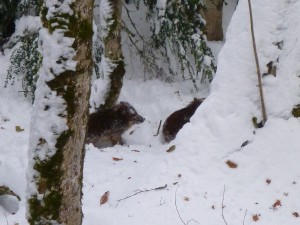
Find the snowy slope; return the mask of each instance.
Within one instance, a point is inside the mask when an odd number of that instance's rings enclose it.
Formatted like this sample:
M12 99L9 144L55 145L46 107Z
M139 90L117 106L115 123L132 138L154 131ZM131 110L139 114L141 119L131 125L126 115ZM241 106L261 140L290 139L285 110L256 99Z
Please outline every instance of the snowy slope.
M144 125L140 125L131 136L129 147L121 146L99 150L89 146L86 160L84 198L85 224L108 224L117 225L122 224L139 225L182 224L181 217L184 223L213 225L225 223L221 215L223 199L223 214L228 224L244 224L285 225L299 224L300 202L298 198L300 194L299 150L300 138L300 121L291 116L292 107L299 103L299 59L300 47L296 39L300 29L298 22L300 6L300 1L276 1L258 0L252 1L255 23L255 30L262 73L267 72L266 63L278 60L276 77L268 76L263 79L263 83L268 116L268 120L264 128L255 129L252 123L252 116L261 119L256 70L251 40L247 0L240 0L237 10L233 17L226 36L226 43L219 56L217 75L212 85L210 94L192 119L190 124L185 126L174 141L167 145L160 145L157 137L153 137L157 128L159 119L164 118L173 111L173 102L180 104L173 93L173 101L164 97L173 91L159 85L152 81L138 86L133 89L134 81L126 83L130 88L123 90L122 99L134 101L138 111L149 120ZM106 191L110 191L109 202L100 206L100 198ZM229 168L226 163L227 159L237 164L237 168ZM185 105L189 96L181 90L181 96ZM172 145L176 145L175 151L170 153L165 152ZM281 41L284 43L281 51L274 43ZM150 134L143 130L152 123ZM147 191L123 200L119 201L140 191ZM113 161L113 157L124 159L120 161ZM250 143L244 147L240 146L246 141ZM156 190L155 188L163 187L167 184L167 188ZM159 116L156 110L161 110Z
M256 38L262 73L267 71L266 63L277 60L277 77L267 76L262 78L268 117L265 127L256 130L251 121L253 117L261 118L255 62L252 48L247 0L240 0L226 35L226 42L219 55L217 75L210 88L208 97L198 109L190 123L183 128L171 144L163 144L161 135L155 136L160 120L164 120L172 112L187 105L195 97L207 96L207 88L199 93L191 93L189 84L165 83L155 80L146 81L126 78L120 99L132 103L138 112L147 119L144 123L130 129L124 136L127 145L99 150L91 145L87 146L84 174L84 195L83 199L84 225L162 225L199 224L212 225L225 224L222 213L228 225L254 224L269 225L300 225L300 217L296 217L300 212L300 172L299 168L300 156L300 121L291 115L292 108L300 102L300 45L298 38L300 31L300 2L296 0L252 0ZM19 209L14 216L0 206L0 225L26 225L25 212L27 151L28 147L29 124L31 104L22 97L22 93L16 93L17 85L6 89L0 88L0 185L7 185L22 198ZM0 56L1 82L3 85L6 70L9 65L9 52L4 56ZM108 202L100 206L100 198L106 191L110 192ZM237 168L229 168L225 161L229 160L237 164ZM177 146L173 152L165 152L172 145ZM0 198L0 203L16 200L4 198ZM16 132L15 125L25 129L21 132ZM278 48L275 43L283 41L282 49ZM246 146L240 147L245 141L249 141ZM116 161L112 157L123 160Z
M15 197L3 196L0 197L0 205L6 206L7 211L0 206L0 224L6 225L6 217L9 222L8 225L19 223L20 225L27 224L25 219L26 203L25 199L26 195L26 175L28 147L29 126L31 105L30 100L25 100L23 94L16 91L22 90L17 80L15 86L8 85L8 88L3 88L6 76L6 72L9 65L9 54L4 56L0 55L1 68L0 75L0 81L1 85L0 92L0 185L5 185L21 197L22 201L19 203ZM17 211L16 215L9 215ZM20 129L17 128L18 125Z

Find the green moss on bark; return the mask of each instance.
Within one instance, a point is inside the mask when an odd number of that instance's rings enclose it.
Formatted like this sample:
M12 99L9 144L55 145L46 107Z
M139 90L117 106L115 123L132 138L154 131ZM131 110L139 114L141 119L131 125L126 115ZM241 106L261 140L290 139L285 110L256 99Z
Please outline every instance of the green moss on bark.
M37 191L28 201L29 207L29 216L28 220L31 225L41 224L45 225L52 224L56 221L61 223L61 209L64 209L65 204L61 204L65 201L66 193L62 185L62 179L64 172L62 166L66 162L64 158L66 143L69 145L70 138L73 134L73 130L76 131L75 127L71 126L75 112L78 111L77 98L82 98L82 96L78 96L76 81L76 76L88 68L80 68L80 62L75 71L66 71L58 75L56 74L55 78L47 83L50 89L65 100L67 115L67 124L72 128L60 134L56 141L55 149L50 149L56 151L54 155L44 160L37 158L35 160L34 170L36 170L38 176L34 177ZM49 32L51 33L58 29L64 30L64 36L75 38L74 44L71 46L75 49L82 52L81 57L88 53L87 57L91 57L91 49L83 50L87 46L90 48L93 33L92 24L88 19L81 19L81 14L74 9L75 15L62 14L56 15L48 21L46 17L48 10L45 6L42 10L41 16L44 27L48 28ZM37 148L47 144L45 140L41 138ZM61 56L56 63L60 64L67 60ZM50 110L50 106L46 106L44 110ZM89 64L84 61L83 67ZM78 179L82 182L82 174ZM64 113L57 116L65 117ZM86 112L88 115L88 109L86 106ZM83 157L81 163L83 166ZM72 8L76 5L71 5ZM81 47L78 50L77 46ZM50 68L52 74L53 72Z
M67 71L57 76L52 80L48 82L47 83L51 90L56 91L58 95L62 96L66 101L67 103L67 109L68 115L69 117L73 117L75 112L75 100L74 102L75 96L75 88L76 88L75 84L72 79L73 76L75 76L75 72L73 71Z
M300 116L300 105L296 105L293 109L292 111L292 115L297 118L299 118Z
M110 87L107 94L106 93L105 101L104 105L101 106L101 109L108 109L113 107L116 103L119 97L123 83L123 79L125 72L125 67L123 59L118 61L116 66L110 75Z
M91 23L87 20L83 20L79 25L78 36L81 40L86 41L84 40L88 40L92 37L93 33L93 28Z
M63 159L63 148L66 143L70 137L72 133L70 130L67 130L58 137L56 146L57 150L55 154L47 159L42 161L37 160L37 162L34 166L34 169L39 173L39 177L36 182L39 194L43 195L43 199L42 201L37 198L37 195L32 196L29 200L30 217L28 221L32 225L36 224L38 221L42 224L51 224L45 222L44 223L45 219L58 220L59 214L59 209L61 205L62 200L62 196L60 188L62 174L61 167Z

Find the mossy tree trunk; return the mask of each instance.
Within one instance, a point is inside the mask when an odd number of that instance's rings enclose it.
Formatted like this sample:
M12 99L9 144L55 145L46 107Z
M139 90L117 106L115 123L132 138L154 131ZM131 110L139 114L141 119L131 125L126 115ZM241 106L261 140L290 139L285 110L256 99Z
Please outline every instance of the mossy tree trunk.
M121 38L121 22L122 4L122 0L108 0L112 8L112 16L111 18L112 22L108 28L108 34L104 41L105 57L111 62L112 68L112 72L108 75L110 80L109 86L107 92L105 96L105 103L100 107L103 109L108 109L114 106L116 103L120 94L123 83L123 77L125 73L125 67L122 53Z
M35 96L35 100L32 114L30 140L28 175L28 191L30 195L28 201L28 220L31 225L36 224L49 225L47 224L82 225L82 211L81 207L84 147L85 134L87 122L90 91L90 83L92 72L92 22L93 0L84 0L62 1L45 0L41 15L43 24L40 34L41 50L43 57L42 65L39 74Z
M201 14L206 21L206 35L208 40L211 41L219 41L223 40L222 16L222 12L224 0L204 0L205 5L206 9L201 11Z

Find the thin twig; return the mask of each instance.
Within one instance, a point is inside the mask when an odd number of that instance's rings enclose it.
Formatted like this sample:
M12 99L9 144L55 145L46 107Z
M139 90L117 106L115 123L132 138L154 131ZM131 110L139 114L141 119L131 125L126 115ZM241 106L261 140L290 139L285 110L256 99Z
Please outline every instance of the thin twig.
M159 134L159 133L161 126L162 120L160 120L159 126L157 132L154 136L158 136Z
M223 194L222 205L222 215L221 213L224 222L225 222L226 225L228 225L225 218L224 213L224 209L225 205L224 207L225 192L225 184L224 186Z
M246 208L243 221L243 225L245 224L245 219L247 214L247 210Z
M179 185L178 183L175 193L175 205L177 213L180 219L184 225L186 225L186 224L183 220L178 209L177 204L177 191L179 187Z
M127 15L129 19L129 20L131 23L133 27L136 31L137 34L144 43L147 43L144 39L143 37L138 30L130 15L130 10L126 7L124 3L123 4L123 8L124 6Z
M131 195L118 200L117 201L116 207L118 206L119 202L123 201L124 200L132 197L141 193L147 192L151 191L160 190L167 188L168 185L166 184L163 186L162 186L150 189L140 190L136 190L136 193L135 193Z
M259 87L260 96L262 111L263 123L264 125L267 120L267 118L265 105L263 92L262 85L260 67L257 52L255 37L254 32L253 18L252 11L251 2L252 1L248 0L249 11L250 15L250 21L252 38L253 48L255 57L257 72Z
M191 221L193 221L199 224L201 224L199 222L193 219L190 219L186 224L182 218L178 209L177 202L177 191L179 187L179 185L178 183L175 193L175 205L177 213L181 221L184 225L188 225Z
M4 211L2 210L3 213L5 217L7 225L9 225L8 222L8 220L6 215Z

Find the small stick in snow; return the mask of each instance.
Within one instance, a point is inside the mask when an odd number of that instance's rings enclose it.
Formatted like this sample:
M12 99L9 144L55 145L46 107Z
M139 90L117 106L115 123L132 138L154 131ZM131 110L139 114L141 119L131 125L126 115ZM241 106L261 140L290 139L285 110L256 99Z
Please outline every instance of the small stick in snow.
M137 192L131 195L121 199L117 200L116 208L118 206L119 202L123 201L124 200L139 194L141 193L157 190L161 190L167 188L168 185L166 184L163 186L162 186L150 189L140 190L136 190Z
M3 213L5 217L7 225L9 225L8 222L7 217L4 211L2 210Z
M184 225L188 225L191 221L193 221L199 224L201 224L199 222L193 219L191 219L185 223L180 214L179 209L178 211L177 200L177 191L179 187L179 185L178 183L175 193L175 205L177 213L180 219Z
M162 120L160 120L159 126L157 132L154 136L158 136L161 126Z
M261 105L262 114L263 122L263 126L267 120L267 117L265 105L263 91L261 77L260 67L259 62L256 45L255 37L254 32L253 17L252 13L251 0L248 0L249 11L250 17L250 23L251 29L252 41L254 53L256 65L257 71L258 81L259 85L259 89Z
M247 210L246 208L243 221L243 225L245 224L245 219L247 214Z
M224 204L225 192L225 184L224 186L223 196L222 203L222 214L221 215L223 220L226 225L228 225L224 216L224 206L225 208Z

